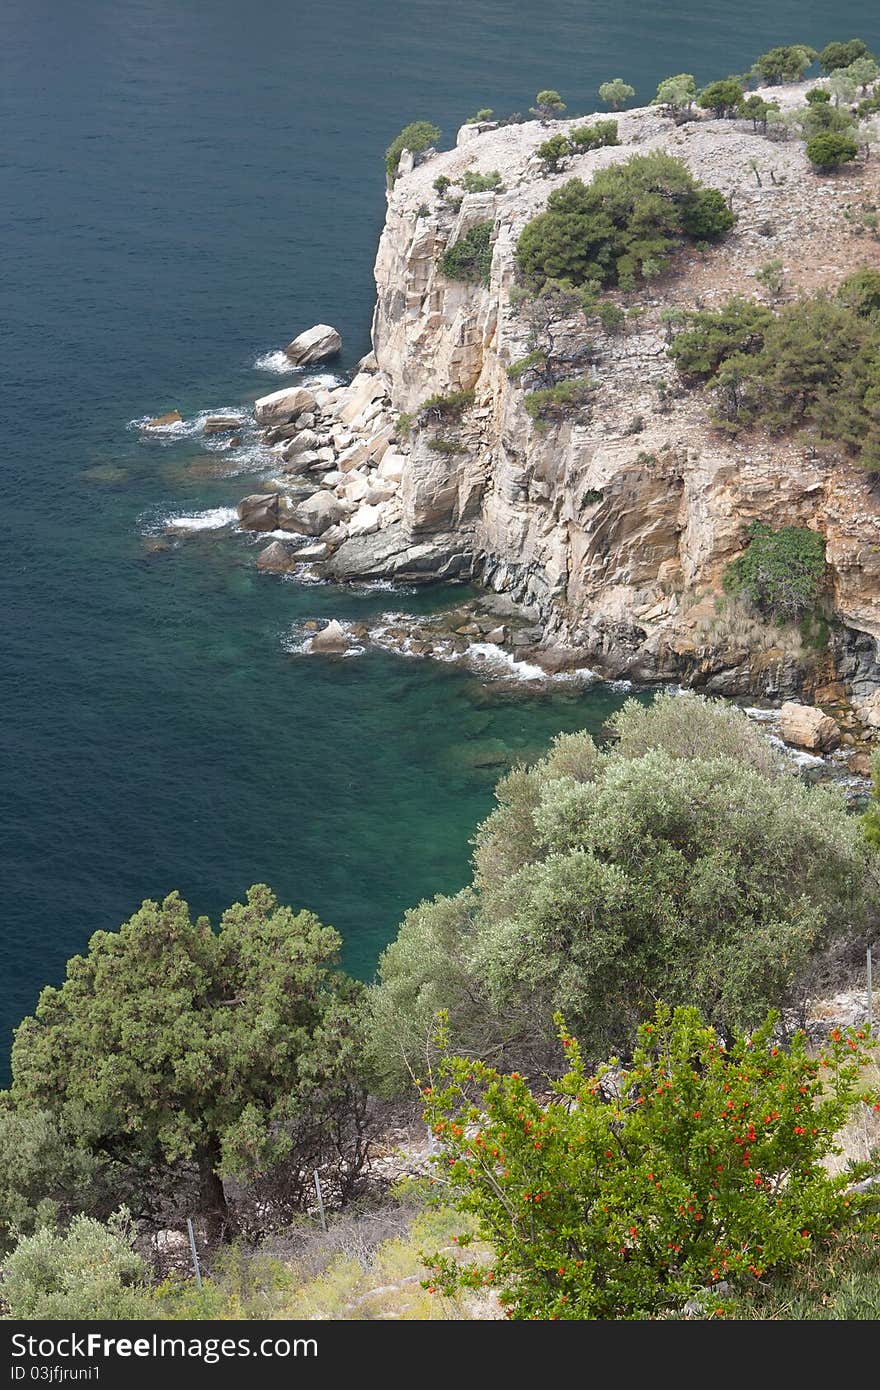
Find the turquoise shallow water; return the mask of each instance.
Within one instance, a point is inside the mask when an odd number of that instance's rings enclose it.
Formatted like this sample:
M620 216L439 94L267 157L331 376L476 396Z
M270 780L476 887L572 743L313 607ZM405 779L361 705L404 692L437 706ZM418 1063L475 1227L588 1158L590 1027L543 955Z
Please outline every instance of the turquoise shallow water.
M449 138L476 106L525 110L538 86L559 86L573 111L594 109L597 83L620 72L647 98L662 75L689 69L702 81L740 69L773 42L861 35L880 44L875 6L846 0L835 8L792 0L627 5L561 0L550 12L512 0L307 5L300 0L7 0L0 11L0 232L5 308L0 322L2 619L0 1057L15 1023L95 929L116 926L144 898L179 886L197 910L215 914L256 879L271 882L283 899L312 907L344 933L347 966L368 976L406 905L465 881L472 828L489 807L498 766L473 766L498 739L517 757L537 754L559 728L599 727L620 696L603 689L518 694L486 688L463 671L375 654L335 664L295 658L283 646L290 624L311 617L360 616L437 600L305 589L253 572L253 546L203 533L158 554L146 547L163 518L233 504L248 481L206 477L197 441L145 447L128 421L177 406L184 414L247 402L280 382L253 364L316 319L339 325L349 368L368 347L373 258L383 213L382 150L405 120L432 117Z

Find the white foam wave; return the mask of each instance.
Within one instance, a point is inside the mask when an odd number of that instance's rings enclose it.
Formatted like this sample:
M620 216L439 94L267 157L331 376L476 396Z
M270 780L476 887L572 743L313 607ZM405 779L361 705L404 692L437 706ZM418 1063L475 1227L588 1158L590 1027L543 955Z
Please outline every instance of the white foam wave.
M289 375L294 373L297 369L282 350L273 350L258 356L252 366L258 370L280 375Z
M547 674L540 666L518 660L495 643L471 643L464 656L470 662L521 681L547 680Z
M816 767L825 765L825 759L793 747L785 743L779 736L771 734L768 738L769 743L783 753L800 768Z
M162 525L165 530L192 532L223 529L238 521L237 509L230 507L219 507L188 515L170 515L163 518Z
M200 411L192 417L162 425L152 426L150 416L139 417L128 422L127 429L140 432L145 440L156 440L160 442L174 442L194 437L203 432L205 423L209 418L223 416L243 418L247 425L247 415L241 406L220 406ZM210 435L205 439L206 447L223 448L228 445L228 435Z

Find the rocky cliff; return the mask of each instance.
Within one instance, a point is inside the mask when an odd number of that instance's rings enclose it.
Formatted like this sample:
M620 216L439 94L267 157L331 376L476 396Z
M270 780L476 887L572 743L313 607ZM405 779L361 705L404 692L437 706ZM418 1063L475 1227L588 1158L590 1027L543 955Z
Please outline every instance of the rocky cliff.
M550 135L584 122L529 123L498 128L463 127L455 149L403 166L389 198L376 264L374 354L351 386L321 404L361 447L355 467L375 465L387 453L397 487L373 526L338 538L326 568L334 576L471 577L527 606L541 624L543 661L588 664L610 677L677 679L729 694L789 695L840 678L857 701L871 698L880 683L880 507L873 481L838 452L805 439L752 433L730 440L712 428L703 392L684 389L669 358L663 310L719 305L733 293L768 299L754 273L771 258L784 262L783 299L837 283L858 265L880 263L877 240L853 212L880 201L880 161L860 163L833 177L817 178L799 141L770 141L746 121L699 118L680 125L649 107L619 115L620 145L572 156L561 173L546 174L534 151ZM701 181L722 191L736 213L736 227L717 247L682 252L665 278L617 300L631 310L623 332L590 326L592 395L589 412L539 428L524 408L523 388L505 370L528 352L528 316L513 295L515 245L523 225L545 206L549 193L574 175L588 182L598 168L656 148L678 156ZM744 525L752 519L815 528L825 536L837 625L827 654L804 653L796 634L719 611L720 574L743 545ZM486 221L492 224L491 272L486 286L449 279L437 264L443 250ZM467 171L500 173L503 191L465 194L458 205L433 187L441 174L456 184ZM473 405L452 423L420 410L428 397L473 390ZM560 327L575 342L584 338L585 325L573 320ZM781 88L784 103L802 102L804 88ZM407 434L397 417L416 416Z

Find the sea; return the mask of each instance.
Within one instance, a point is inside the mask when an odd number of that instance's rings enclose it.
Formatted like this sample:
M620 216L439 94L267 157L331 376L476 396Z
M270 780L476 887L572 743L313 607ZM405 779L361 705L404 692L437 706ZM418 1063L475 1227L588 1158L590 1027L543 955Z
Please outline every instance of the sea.
M316 321L336 325L345 345L333 372L344 377L369 348L373 262L385 208L383 150L406 122L424 118L441 126L444 146L476 108L526 113L539 88L558 88L573 115L597 110L599 83L621 75L646 103L663 76L692 71L699 84L743 70L770 45L860 36L880 46L878 10L864 0L651 1L559 0L549 9L521 0L313 0L2 0L0 7L0 422L0 681L0 1082L13 1028L96 930L117 928L142 902L179 888L195 912L216 917L254 882L269 883L283 902L310 908L342 933L344 966L368 980L407 907L467 882L473 830L491 808L493 784L512 762L538 757L559 730L599 730L627 693L605 685L499 679L499 674L368 650L343 661L304 657L291 637L308 620L378 621L387 610L426 613L456 595L300 584L255 571L256 544L234 529L234 504L261 477L259 449L248 430L235 451L208 445L198 426L205 413L240 409L291 379L278 349ZM138 422L177 409L182 426L145 439Z

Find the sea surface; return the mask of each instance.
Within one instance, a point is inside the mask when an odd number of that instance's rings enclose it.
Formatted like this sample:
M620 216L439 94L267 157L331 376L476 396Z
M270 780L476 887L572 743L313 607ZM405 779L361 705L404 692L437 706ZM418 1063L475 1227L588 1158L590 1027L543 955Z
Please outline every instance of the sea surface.
M618 690L484 682L465 670L375 653L336 662L291 653L290 629L309 618L362 617L435 605L439 596L308 588L254 572L255 544L216 525L260 476L247 438L231 460L187 429L145 445L133 422L177 407L190 422L202 412L242 406L284 382L270 354L314 321L334 323L345 337L344 372L368 349L374 251L384 212L383 149L408 120L434 119L452 144L457 126L477 107L526 112L538 88L558 87L573 114L595 110L598 83L621 74L646 101L664 75L691 70L701 83L740 70L772 43L851 37L879 45L877 7L862 0L738 0L629 1L559 0L550 8L514 0L372 0L4 0L0 9L0 239L3 299L0 327L2 678L0 821L0 1080L11 1029L94 930L117 927L145 898L180 888L195 910L214 916L256 880L270 883L283 901L309 906L343 933L345 965L366 979L407 905L467 880L470 838L507 759L537 756L559 729L598 728L623 697ZM189 533L164 545L164 526L189 517Z

